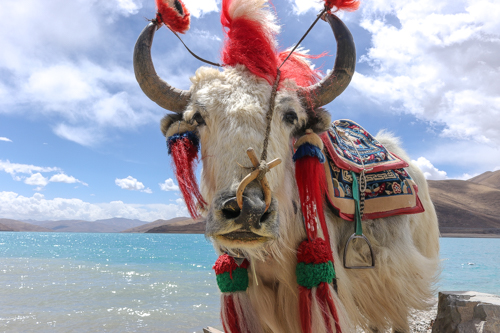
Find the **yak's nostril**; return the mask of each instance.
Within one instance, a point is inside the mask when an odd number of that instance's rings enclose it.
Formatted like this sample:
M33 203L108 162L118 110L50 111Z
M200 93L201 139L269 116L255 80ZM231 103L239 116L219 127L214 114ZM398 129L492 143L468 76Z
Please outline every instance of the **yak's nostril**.
M238 209L239 210L226 209L222 209L221 211L225 218L228 219L233 219L237 218L240 214L240 210Z
M236 198L231 198L223 203L223 208L222 206L221 212L227 220L228 219L233 219L237 218L240 214L241 211L237 203Z
M271 216L271 212L269 210L265 212L260 219L261 224L262 223L265 223L269 218Z

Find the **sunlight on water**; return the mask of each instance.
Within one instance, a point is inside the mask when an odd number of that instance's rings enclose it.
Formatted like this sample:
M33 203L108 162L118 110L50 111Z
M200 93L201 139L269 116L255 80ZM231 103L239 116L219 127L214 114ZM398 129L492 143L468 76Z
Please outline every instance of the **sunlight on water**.
M0 330L12 332L201 332L203 327L212 326L221 329L219 317L219 293L211 267L217 258L211 244L201 235L151 234L92 234L70 233L15 233L5 232L0 234L0 309ZM442 238L441 243L441 255L443 267L439 290L472 290L500 294L500 288L497 282L500 274L500 261L497 255L500 250L500 239L474 239Z

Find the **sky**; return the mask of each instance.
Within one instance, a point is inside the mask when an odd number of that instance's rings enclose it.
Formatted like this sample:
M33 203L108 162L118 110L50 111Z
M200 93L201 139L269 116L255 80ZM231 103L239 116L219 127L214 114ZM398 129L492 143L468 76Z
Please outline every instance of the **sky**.
M132 65L132 53L136 38L156 12L154 0L46 0L2 0L0 8L0 218L46 220L79 219L90 221L115 217L138 219L148 222L188 215L177 185L159 126L160 119L167 113L144 95L136 82ZM353 34L357 51L356 72L350 85L341 96L325 107L335 119L353 119L374 135L383 128L400 137L403 146L429 179L467 179L481 173L500 169L500 4L498 0L397 0L364 0L356 13L338 13ZM184 0L185 5L191 13L191 28L183 37L191 49L204 58L218 62L224 36L219 19L221 3L217 0ZM152 53L157 72L172 85L182 89L189 89L189 79L202 64L190 55L170 31L162 27L156 34ZM281 26L280 47L284 50L297 42L321 9L320 2L308 0L274 0L273 4ZM331 30L326 22L320 21L301 45L315 55L327 51L330 55L315 61L315 66L325 71L333 66L336 47Z

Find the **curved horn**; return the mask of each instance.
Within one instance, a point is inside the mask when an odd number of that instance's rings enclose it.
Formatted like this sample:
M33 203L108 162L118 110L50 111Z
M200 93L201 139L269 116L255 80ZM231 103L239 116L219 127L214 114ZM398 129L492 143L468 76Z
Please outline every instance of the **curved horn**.
M142 90L149 98L160 106L166 109L177 113L181 113L185 110L190 98L190 92L173 87L159 77L156 72L151 57L151 48L155 32L159 26L157 22L150 22L144 29L138 38L134 49L133 64L136 78Z
M325 18L332 28L337 44L337 53L333 70L319 82L308 87L300 88L298 92L305 105L313 109L320 107L329 103L342 93L346 89L350 82L355 70L356 58L356 52L354 42L351 33L345 25L339 18L332 14L326 12Z

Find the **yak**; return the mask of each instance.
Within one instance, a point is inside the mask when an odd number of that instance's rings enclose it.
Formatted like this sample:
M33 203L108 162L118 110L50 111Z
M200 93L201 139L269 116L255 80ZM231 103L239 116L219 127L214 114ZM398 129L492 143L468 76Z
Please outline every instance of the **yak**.
M206 234L219 254L227 254L235 269L229 273L232 280L242 268L247 286L234 297L222 297L222 322L226 332L349 332L358 329L375 332L391 329L395 332L409 332L408 316L413 309L426 309L434 294L434 284L439 267L439 232L437 219L424 175L409 158L393 135L382 130L375 138L379 143L406 163L405 170L415 182L422 210L417 213L363 219L361 223L368 243L355 240L348 252L345 246L353 231L353 222L344 218L324 200L316 207L318 215L313 217L319 239L328 240L329 259L334 265L335 277L322 288L304 289L298 282L298 249L314 226L305 226L304 197L300 197L293 146L301 137L325 134L331 126L330 114L323 108L345 90L355 72L356 56L353 38L345 24L327 6L321 16L331 27L337 43L337 52L334 68L322 78L309 65L307 55L295 53L277 70L290 52L276 52L278 28L275 16L265 0L222 0L221 20L226 34L222 56L223 65L220 69L213 66L199 68L191 79L192 84L189 90L179 90L157 76L151 57L151 48L155 31L163 24L170 25L164 15L152 21L140 34L134 52L134 65L136 77L144 93L160 106L175 113L166 115L161 124L163 134L168 138L190 132L200 145L202 168L199 193L192 188L198 201L190 206L193 214L199 212L206 217ZM183 20L190 14L181 2L164 0L163 4L170 5ZM347 262L368 266L375 257L376 261L373 269L349 269ZM189 165L181 161L177 171L184 172ZM256 156L265 150L267 156L261 160ZM185 157L191 162L194 157L191 150ZM179 178L179 183L184 182L193 175ZM318 221L323 217L325 222L323 229ZM280 159L267 163L267 157Z

